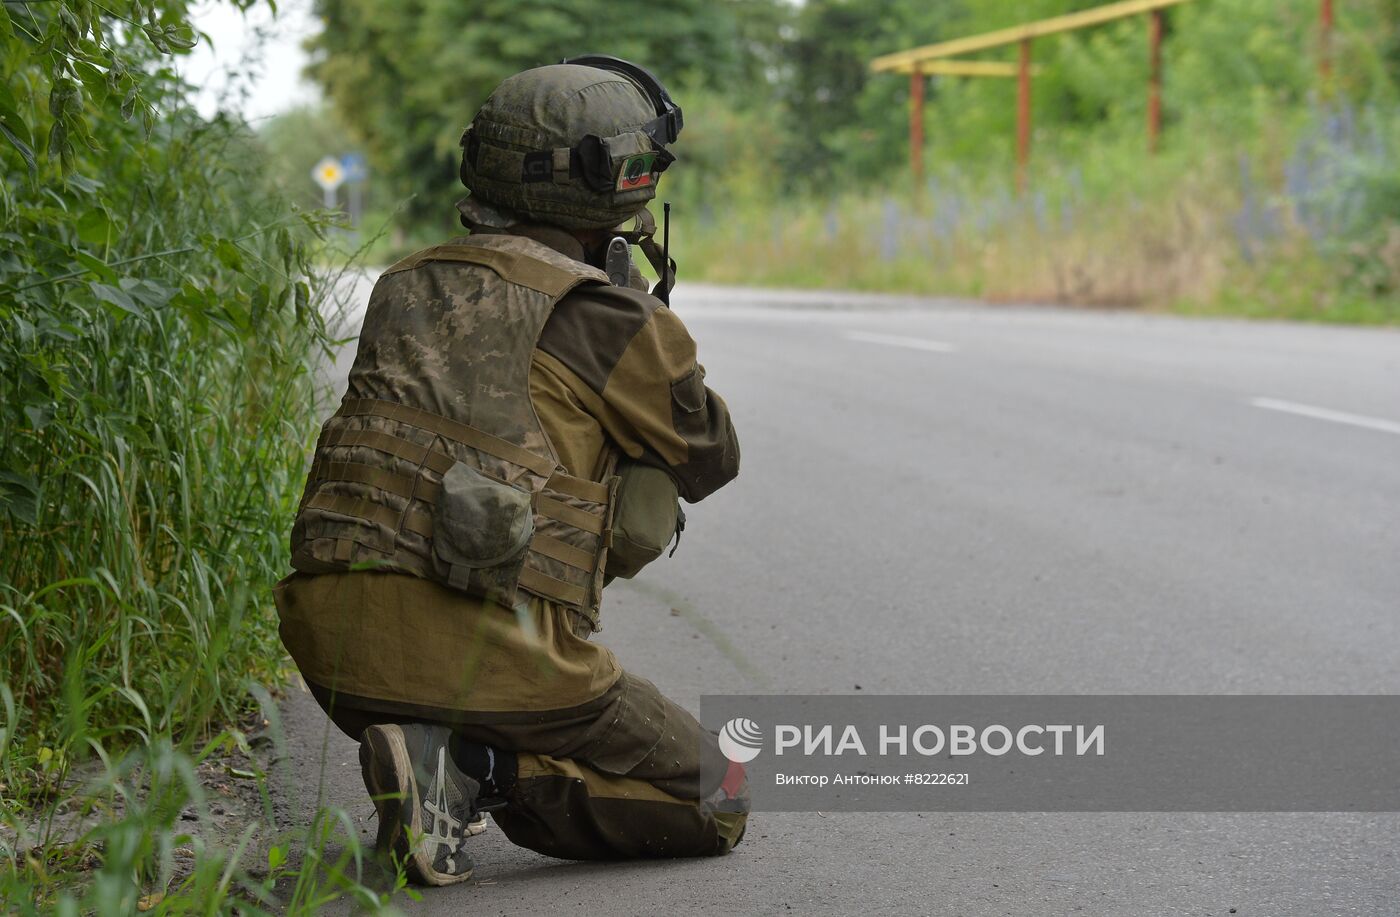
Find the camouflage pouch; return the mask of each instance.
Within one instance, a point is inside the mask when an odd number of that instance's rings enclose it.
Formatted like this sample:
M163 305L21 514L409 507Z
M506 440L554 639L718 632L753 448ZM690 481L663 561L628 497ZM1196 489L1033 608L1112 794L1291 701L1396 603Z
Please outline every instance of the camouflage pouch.
M684 516L680 508L677 484L668 472L653 466L623 459L618 468L619 481L616 508L614 512L611 544L607 556L606 571L609 576L632 578L645 566L660 556L684 527Z
M530 493L492 479L459 461L444 474L433 512L433 550L437 560L446 567L446 580L452 587L489 598L512 598L534 528Z

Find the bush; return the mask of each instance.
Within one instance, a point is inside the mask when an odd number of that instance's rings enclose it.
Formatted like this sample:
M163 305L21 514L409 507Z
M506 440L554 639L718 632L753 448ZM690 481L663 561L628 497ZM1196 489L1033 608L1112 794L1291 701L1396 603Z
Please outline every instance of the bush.
M285 545L315 422L313 371L330 340L320 311L327 284L311 263L322 220L284 202L264 179L265 163L244 124L225 118L203 121L189 106L168 57L193 43L182 1L64 2L0 4L0 350L0 849L80 792L108 813L86 842L101 842L91 902L100 911L164 875L179 806L162 803L191 769L207 727L229 722L247 707L249 685L281 675L269 588L288 566ZM202 859L194 892L217 899L228 893L227 853ZM0 894L46 895L23 865L0 863Z

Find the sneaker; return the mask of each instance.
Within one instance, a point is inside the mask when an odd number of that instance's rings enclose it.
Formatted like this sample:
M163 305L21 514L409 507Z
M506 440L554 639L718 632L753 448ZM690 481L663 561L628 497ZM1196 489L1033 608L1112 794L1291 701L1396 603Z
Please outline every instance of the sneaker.
M379 823L377 849L392 854L397 862L403 864L412 882L440 887L470 879L475 865L463 847L478 813L479 782L459 771L448 754L449 730L443 727L412 724L371 726L361 736L360 758L365 786L375 803Z

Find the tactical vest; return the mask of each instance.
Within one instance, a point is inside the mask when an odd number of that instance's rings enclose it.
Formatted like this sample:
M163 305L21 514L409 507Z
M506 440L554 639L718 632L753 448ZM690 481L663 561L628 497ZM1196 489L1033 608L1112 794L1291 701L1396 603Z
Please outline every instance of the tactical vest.
M531 240L510 235L473 235L411 255L390 267L378 280L368 305L347 392L338 411L323 426L292 534L292 566L307 573L376 568L420 576L512 608L532 594L576 609L596 628L617 481L613 451L602 469L602 483L566 475L536 415L528 387L532 354L547 319L561 296L582 283L607 282L606 274Z

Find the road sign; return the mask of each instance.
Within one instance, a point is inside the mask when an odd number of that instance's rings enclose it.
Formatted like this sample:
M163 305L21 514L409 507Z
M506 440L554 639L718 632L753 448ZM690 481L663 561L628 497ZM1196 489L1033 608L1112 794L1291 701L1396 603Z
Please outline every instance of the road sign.
M344 174L344 182L355 182L364 181L368 174L366 158L362 153L354 152L343 154L339 162Z
M311 173L313 180L328 194L333 193L346 179L346 171L338 159L326 155L313 168Z

